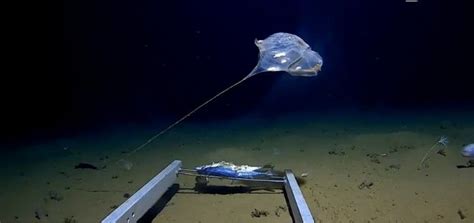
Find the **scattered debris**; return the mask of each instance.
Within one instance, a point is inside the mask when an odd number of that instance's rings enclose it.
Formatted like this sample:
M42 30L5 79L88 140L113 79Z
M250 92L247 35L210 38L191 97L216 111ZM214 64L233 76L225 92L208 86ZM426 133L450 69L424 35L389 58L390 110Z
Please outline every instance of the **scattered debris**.
M277 217L280 217L282 211L285 212L287 211L287 208L283 206L279 205L281 206L278 206L274 212Z
M74 220L74 216L69 216L71 217L67 217L64 219L64 223L77 223L78 222L75 218Z
M263 216L263 217L267 217L269 214L269 212L264 210L262 210L254 209L251 213L251 217L253 218L257 217L255 218L259 218Z
M474 166L474 160L470 160L465 164L467 165L457 165L457 168L473 168Z
M446 157L447 155L446 150L443 148L439 150L438 149L437 154L438 154Z
M458 209L457 213L462 221L464 218L465 220L466 216L462 211L461 209Z
M398 152L398 148L393 148L389 150L390 155L391 153L395 153Z
M345 152L343 151L336 151L336 149L334 149L328 152L329 155L335 155L344 156L345 154Z
M399 170L401 167L401 165L399 164L392 164L388 167L391 169Z
M372 182L364 181L357 187L361 190L365 188L370 189L371 189L371 187L375 184Z
M49 217L49 215L47 211L42 208L37 208L34 213L34 215L36 219L40 220L45 217Z
M260 151L263 149L260 147L254 147L250 149L253 151Z
M88 163L81 163L77 164L74 168L77 169L90 169L96 170L100 169L96 166Z
M381 163L379 159L377 158L381 155L380 154L374 153L369 153L365 155L368 157L369 157L371 162L379 164Z
M389 153L395 153L400 151L413 150L415 147L411 145L395 145L397 146L392 146L390 150L389 149Z
M48 197L52 200L59 201L63 200L63 196L58 192L54 191L49 191L48 193Z

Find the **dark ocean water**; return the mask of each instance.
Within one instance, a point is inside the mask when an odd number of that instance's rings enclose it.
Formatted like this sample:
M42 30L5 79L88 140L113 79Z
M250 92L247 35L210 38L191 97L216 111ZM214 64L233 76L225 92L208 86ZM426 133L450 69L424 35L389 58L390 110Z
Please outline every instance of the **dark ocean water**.
M37 31L47 40L42 40L33 28L28 36L38 36L25 45L31 53L30 58L39 58L29 66L22 66L16 71L25 73L13 76L13 84L6 101L5 129L9 129L2 139L6 140L51 137L69 132L96 130L111 124L132 123L145 124L168 117L177 118L208 98L247 75L258 62L258 50L254 43L254 39L263 39L276 32L294 33L304 39L324 60L323 70L317 77L302 80L281 74L264 74L256 76L211 105L201 115L209 119L237 117L242 114L259 111L261 105L266 103L268 111L315 111L335 109L377 110L402 109L461 109L474 104L467 47L470 39L467 29L468 14L464 2L422 1L410 4L403 1L382 2L378 1L337 1L329 3L314 1L277 1L209 3L185 2L160 2L142 1L130 3L80 1L50 5L46 30ZM37 67L36 72L26 71L30 67ZM40 49L31 46L37 42Z

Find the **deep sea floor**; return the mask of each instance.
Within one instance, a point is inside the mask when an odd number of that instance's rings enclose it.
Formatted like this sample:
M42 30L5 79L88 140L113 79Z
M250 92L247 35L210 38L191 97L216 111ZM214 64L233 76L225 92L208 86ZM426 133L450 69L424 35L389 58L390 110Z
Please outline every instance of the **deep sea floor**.
M63 222L67 219L73 219L79 222L98 222L174 159L180 159L187 168L224 160L239 164L260 165L271 163L278 169L291 169L298 175L307 173L306 182L301 188L312 212L318 222L472 222L474 218L474 168L457 169L456 165L465 164L468 160L459 154L464 144L474 143L474 112L418 112L414 113L382 113L317 115L309 113L277 116L270 118L246 117L236 120L207 123L186 122L135 154L126 153L161 129L125 127L118 131L68 137L12 151L1 156L0 207L0 222ZM153 222L289 222L290 218L284 195L263 191L256 193L215 195L191 193L195 178L180 177L179 181L183 192L176 194ZM447 136L449 140L445 156L436 153L437 147L420 169L420 160L441 136ZM101 169L95 170L74 168L80 162L92 163ZM125 169L118 159L125 159L134 164L130 170ZM268 212L267 216L251 217L255 209Z

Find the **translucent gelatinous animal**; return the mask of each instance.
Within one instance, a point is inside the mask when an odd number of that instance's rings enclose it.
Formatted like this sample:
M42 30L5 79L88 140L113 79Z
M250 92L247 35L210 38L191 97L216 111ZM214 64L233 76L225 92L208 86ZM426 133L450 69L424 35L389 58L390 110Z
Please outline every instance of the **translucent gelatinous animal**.
M468 144L470 145L466 145L461 152L461 154L465 157L469 157L474 158L474 144Z
M131 155L141 149L168 131L194 113L212 101L226 92L240 84L249 78L259 73L266 72L272 72L283 71L295 76L316 76L321 69L323 62L321 56L310 48L310 46L299 37L293 34L280 32L271 35L263 40L256 40L255 43L259 49L259 60L256 66L249 74L239 81L223 90L197 107L180 119L150 138L144 143L127 154Z
M294 76L316 76L321 69L323 61L320 55L316 51L311 50L310 46L299 37L295 35L287 33L276 33L263 40L256 40L255 43L259 49L260 53L259 57L259 61L257 65L254 69L248 76L252 76L261 72L284 71Z
M442 145L446 148L449 141L447 137L445 136L441 136L439 140L428 150L420 162L419 167L420 170L422 168L424 163L429 156L432 150L438 145Z

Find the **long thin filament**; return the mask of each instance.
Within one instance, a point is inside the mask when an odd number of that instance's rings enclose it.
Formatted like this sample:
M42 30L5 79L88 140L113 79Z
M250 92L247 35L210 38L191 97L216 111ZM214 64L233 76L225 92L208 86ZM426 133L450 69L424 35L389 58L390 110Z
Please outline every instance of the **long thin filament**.
M256 74L252 72L251 74L245 77L239 81L220 92L200 105L172 124L147 140L147 141L128 153L128 155L135 153L143 148L155 140L159 137L164 134L183 121L194 113L199 110L206 105L225 93L243 82L252 76Z

